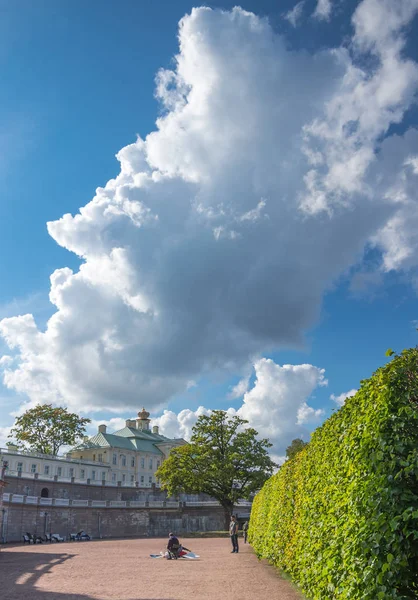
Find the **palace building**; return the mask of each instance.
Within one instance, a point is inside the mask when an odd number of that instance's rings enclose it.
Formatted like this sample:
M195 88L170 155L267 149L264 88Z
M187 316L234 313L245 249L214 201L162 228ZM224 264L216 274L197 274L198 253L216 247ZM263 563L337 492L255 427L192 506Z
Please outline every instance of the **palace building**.
M106 425L99 425L97 434L90 438L85 438L83 442L70 451L67 456L80 461L87 460L89 464L96 463L105 464L108 468L108 476L111 482L138 483L140 488L156 483L155 472L160 466L163 460L167 458L172 448L187 443L182 439L170 439L160 434L158 426L150 427L149 413L143 408L136 419L127 419L124 429L108 434Z

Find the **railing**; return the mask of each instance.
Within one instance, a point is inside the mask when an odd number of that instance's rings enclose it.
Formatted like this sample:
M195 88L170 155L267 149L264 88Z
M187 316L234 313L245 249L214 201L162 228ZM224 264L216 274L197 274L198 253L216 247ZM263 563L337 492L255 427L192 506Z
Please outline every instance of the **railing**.
M39 500L39 504L41 505L48 506L52 506L53 502L53 500L52 498L48 498L40 497Z
M92 500L91 502L91 506L94 507L106 507L107 505L107 501L97 500Z
M6 454L26 457L37 458L52 460L58 460L66 462L70 462L76 464L81 462L84 464L88 464L92 466L108 466L110 464L99 461L91 461L83 459L79 459L67 457L64 455L53 455L45 454L37 452L33 452L17 449L9 449L8 447L4 448L0 447L0 454Z
M156 482L149 483L141 482L143 483L131 482L116 482L100 479L84 478L84 479L72 477L72 478L55 475L50 475L39 473L31 473L8 469L6 470L6 478L10 477L14 478L15 477L25 479L32 479L42 481L51 482L72 483L84 485L98 486L115 487L149 489L155 486L155 488L160 489L161 485Z
M74 507L85 507L89 505L89 501L87 500L76 499L71 501L71 505Z
M147 500L121 501L123 500L99 500L77 499L55 498L47 498L7 493L3 493L3 502L13 504L21 504L45 506L67 507L78 508L88 507L105 508L155 508L178 509L182 507L199 507L203 508L216 507L220 507L220 504L214 500L200 501ZM244 508L251 507L252 502L246 501L240 501L235 508Z
M70 505L70 501L69 499L61 498L63 499L57 498L55 499L53 499L54 505L57 506L68 506Z

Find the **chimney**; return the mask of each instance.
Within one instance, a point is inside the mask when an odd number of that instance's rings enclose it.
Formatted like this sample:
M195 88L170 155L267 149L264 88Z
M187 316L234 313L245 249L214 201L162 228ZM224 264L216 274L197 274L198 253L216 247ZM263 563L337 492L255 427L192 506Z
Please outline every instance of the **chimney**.
M157 434L158 436L159 432L159 427L157 426L153 426L152 428L152 432L153 434Z
M128 418L125 422L125 426L129 428L130 426L131 428L131 420L129 419Z
M102 424L98 426L98 432L101 433L106 433L107 427L105 424Z
M89 440L89 436L83 436L83 442L88 442Z

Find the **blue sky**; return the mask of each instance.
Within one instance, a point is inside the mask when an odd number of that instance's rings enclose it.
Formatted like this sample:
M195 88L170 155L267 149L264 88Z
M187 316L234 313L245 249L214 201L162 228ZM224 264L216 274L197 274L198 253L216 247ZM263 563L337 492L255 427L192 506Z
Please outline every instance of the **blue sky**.
M295 248L305 245L292 238L291 248L283 241L279 241L276 260L281 252L280 261L268 267L276 250L273 237L265 255L260 252L256 273L255 263L249 262L247 270L240 262L245 278L254 272L253 287L246 287L242 297L249 298L241 312L235 299L230 305L236 307L226 310L222 307L223 317L210 323L210 330L227 328L234 323L234 334L217 346L216 335L205 345L191 333L203 322L196 317L196 325L187 324L184 329L188 334L180 335L176 326L173 336L177 344L185 344L179 351L178 365L168 358L177 354L176 346L168 344L169 330L167 323L172 323L179 308L190 301L189 312L194 313L194 302L198 302L199 310L209 294L199 299L195 292L188 296L180 297L181 291L187 288L188 283L182 281L182 268L189 268L190 258L181 253L161 267L161 277L152 280L148 274L146 279L147 301L152 303L152 290L159 290L154 297L162 312L164 307L170 306L168 321L164 325L164 332L152 348L134 348L139 358L132 367L132 381L126 374L128 359L122 364L123 383L118 388L117 376L110 397L118 397L117 408L112 413L112 401L105 397L109 388L106 378L100 380L100 372L90 376L80 373L79 365L69 364L70 348L64 349L64 341L73 344L74 356L81 356L74 342L68 342L68 335L58 331L63 357L59 374L44 371L42 366L49 360L46 351L37 348L28 360L29 342L24 355L5 339L0 345L3 355L13 356L13 376L8 379L0 392L1 406L0 426L4 434L13 420L10 413L16 410L16 405L29 402L52 401L66 404L76 410L88 406L88 412L94 420L130 417L137 397L138 410L144 402L156 415L166 408L173 412L161 424L168 433L187 434L187 423L192 423L196 413L188 413L179 424L177 414L184 409L195 411L200 405L208 409L229 407L238 411L243 404L242 395L231 398L231 387L249 375L248 394L248 406L241 414L252 419L261 432L282 439L276 443L278 454L282 453L284 444L295 434L306 435L337 406L329 395L338 395L358 387L360 380L368 376L386 360L384 354L388 346L398 350L416 344L417 336L414 320L418 319L416 291L416 265L412 259L404 259L395 254L401 242L408 246L405 256L413 256L416 250L413 232L399 230L397 240L387 233L394 228L384 229L386 222L373 222L365 233L359 234L370 214L383 214L388 207L378 203L392 189L397 175L394 168L393 180L386 183L386 188L375 191L377 198L370 211L348 220L344 227L344 236L359 235L359 241L342 251L336 234L318 254L323 261L328 256L339 255L338 264L330 266L329 270L320 269L318 289L314 285L304 289L305 273L314 273L307 263L300 267L300 295L306 297L307 307L299 306L297 275L299 267L311 252L295 260ZM33 314L40 331L45 331L48 318L57 310L48 300L50 284L49 277L57 269L69 267L76 273L82 261L97 260L96 249L82 260L71 249L77 246L80 232L67 232L62 228L51 236L45 223L58 220L66 213L74 215L94 197L96 188L118 175L120 168L115 156L120 149L135 142L137 134L143 139L156 128L155 121L160 116L176 110L155 97L155 78L159 69L177 69L173 58L178 52L178 21L199 4L179 1L137 2L125 0L119 3L94 0L85 4L77 0L57 2L49 0L36 3L19 0L13 3L0 1L0 66L3 84L0 94L0 183L2 192L0 199L0 248L3 258L0 264L0 318L9 318L28 313ZM303 96L308 95L317 87L324 90L323 96L318 95L315 106L306 109L310 117L307 124L323 116L318 107L323 107L335 97L337 83L342 80L341 65L327 66L329 48L347 48L353 65L359 65L370 77L373 72L373 60L385 62L380 54L378 32L373 32L375 45L355 51L356 38L367 45L361 33L361 24L357 26L357 35L351 20L360 3L366 5L361 17L365 23L368 16L367 10L374 11L373 2L342 2L335 0L328 5L333 9L326 19L313 16L318 5L317 1L306 1L301 6L300 20L293 26L286 17L295 6L295 1L261 1L255 2L242 2L242 8L255 13L259 17L267 17L271 28L262 32L256 39L248 38L249 48L253 43L261 47L263 37L280 36L281 44L277 57L277 65L283 60L283 71L294 69L294 80L300 82L290 94L292 75L276 88L269 89L270 83L254 78L254 86L260 86L260 97L268 100L276 95L278 104L283 104L283 111L291 111L293 102L297 111L303 109ZM293 422L296 408L306 401L312 409L312 419L277 430L256 419L257 407L268 412L273 407L266 401L265 394L278 394L278 386L261 393L262 370L251 368L257 361L271 359L275 365L300 365L305 363L324 370L328 385L321 384L319 374L302 391L294 388ZM217 180L220 166L214 166L215 176L208 170L201 178L214 183L203 189L190 174L194 166L187 162L190 177L182 171L183 167L178 158L164 155L164 144L175 147L179 136L166 133L160 148L154 149L153 168L167 174L175 163L176 175L181 172L178 197L202 198L206 208L215 206L219 196L226 198L225 205L229 207L246 191L227 182L225 176ZM376 118L374 138L359 136L358 144L371 147L376 156L387 156L390 163L391 144L383 145L383 139L401 135L417 126L417 109L410 95L416 92L413 71L406 71L405 77L411 80L410 87L412 91L401 91L398 106L383 107L381 121ZM383 42L404 39L405 43L399 60L418 59L417 24L413 9L414 1L406 0L412 11L399 27L396 18L396 3L387 2L388 23L393 16L393 29ZM198 51L207 52L213 69L219 67L225 41L221 35L217 38L216 30L206 12L191 24L187 35L199 33L205 38L206 45ZM268 195L265 211L273 203L284 197L296 202L303 192L289 183L285 190L275 191L275 182L270 180L264 185L257 184L252 204L250 198L242 204L242 214L247 221L255 219L251 206L258 206L261 197L255 196L259 189ZM358 206L367 187L375 189L385 169L382 157L382 165L371 166L365 175L353 172L353 180L362 180L365 189L352 191L353 186L346 185L344 192L354 206ZM222 235L227 231L225 223L212 230L218 243L216 260L208 262L206 253L214 252L207 246L195 246L196 261L201 261L203 271L211 278L211 267L218 274L223 258L219 255ZM250 298L256 306L258 300L254 280L264 296L272 293L272 298L283 299L289 292L289 302L277 309L280 314L289 310L280 326L275 323L274 302L256 310L258 322L254 324L252 320ZM147 262L147 244L136 252L128 231L115 228L113 247L124 247ZM229 146L228 159L231 163L228 173L236 169L246 169L252 158L242 157L234 137ZM151 262L138 264L131 256L129 265L139 273L138 290L118 291L136 298L139 290L144 290L141 275L151 269ZM242 58L239 47L226 50L223 59L228 66L231 52L238 65L251 56L251 51ZM73 309L87 312L82 307L83 290L75 290L71 300ZM268 138L268 130L260 120L260 148L276 143ZM289 281L280 269L288 250L292 255L288 268L293 274ZM211 2L209 6L214 9L220 8L230 12L236 2ZM5 337L16 342L19 335L15 326L9 323ZM310 206L308 213L311 219L324 218L324 227L328 227L325 216L327 209L321 214ZM178 274L178 287L166 283L171 268ZM266 60L260 62L261 68L275 68L270 48ZM189 146L180 145L177 152L184 157L195 148L189 139ZM264 165L257 165L257 178L266 173L265 182L272 174ZM284 373L277 371L277 386L283 385L292 394L293 389L281 378ZM255 246L249 254L253 257L260 245L254 236L245 247ZM414 140L405 151L405 160L415 157ZM308 170L294 173L292 167L287 170L300 182ZM74 390L71 382L78 376L84 391ZM250 115L254 89L249 80L248 95ZM276 127L279 134L293 136L284 124ZM117 330L118 344L133 345ZM313 69L318 69L318 75L310 76L309 61L316 57ZM143 356L154 351L157 358L151 365ZM91 262L93 270L108 269L103 263ZM231 63L225 91L236 71ZM129 319L116 308L112 318ZM335 152L326 148L322 149L324 156L335 157ZM387 118L385 110L400 111L399 115ZM332 143L318 138L315 148ZM347 92L341 92L342 102L351 102ZM278 240L287 237L276 224ZM245 335L235 325L245 321ZM229 357L227 351L230 343L232 348L240 345L239 351L232 350ZM100 282L89 280L89 287L100 286ZM338 195L333 189L329 194L330 202ZM230 237L245 235L230 229ZM108 339L110 329L97 335ZM198 117L190 117L191 131ZM283 291L272 287L277 273L277 284ZM331 171L333 157L328 159L327 168ZM381 268L385 261L396 268ZM285 410L283 405L277 413L278 420ZM190 348L197 343L196 358ZM221 92L216 97L220 103L225 96ZM153 257L153 270L160 263ZM232 27L247 27L238 21ZM187 236L178 229L177 238ZM123 268L119 262L114 275L118 280L117 269ZM154 335L151 330L137 335ZM358 110L367 113L368 107L363 106ZM201 64L205 64L206 56L200 56ZM217 311L216 304L211 301L212 310ZM272 107L272 119L278 114ZM313 235L321 237L319 228ZM93 239L94 231L89 231L88 236ZM275 220L271 215L267 215L272 224ZM158 236L170 235L163 230ZM171 87L166 87L165 100ZM299 164L299 158L294 158L294 165ZM89 380L83 388L84 376ZM231 118L228 112L226 128ZM249 65L249 79L253 72ZM414 211L412 203L407 211ZM196 79L196 90L201 83ZM315 288L310 301L310 290ZM128 398L124 406L124 397L127 393ZM294 312L288 306L297 306ZM161 365L155 366L161 356ZM302 397L307 389L308 398ZM172 313L174 299L177 304ZM137 371L142 375L136 380ZM104 397L102 406L99 395ZM405 221L413 223L409 216ZM255 106L253 113L259 115ZM258 392L255 384L258 377ZM306 91L303 86L306 79Z

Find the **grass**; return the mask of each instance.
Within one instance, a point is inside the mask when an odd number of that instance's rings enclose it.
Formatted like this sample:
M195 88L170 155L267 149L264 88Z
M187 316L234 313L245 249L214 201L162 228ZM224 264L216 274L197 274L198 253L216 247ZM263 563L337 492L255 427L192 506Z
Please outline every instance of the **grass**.
M199 532L190 532L186 534L182 534L181 538L218 538L229 537L229 532L227 531L213 531L201 532L197 531Z

